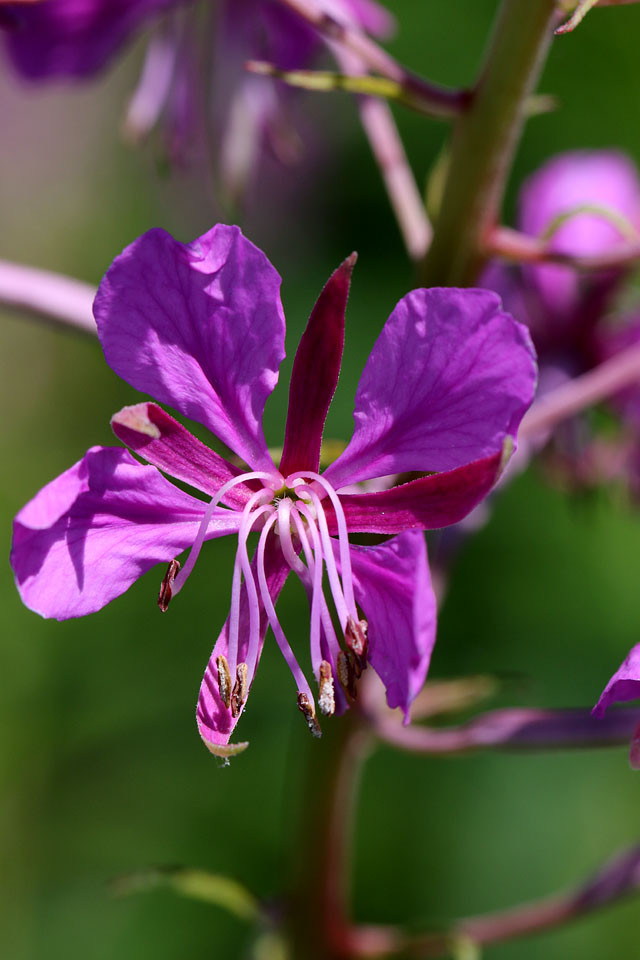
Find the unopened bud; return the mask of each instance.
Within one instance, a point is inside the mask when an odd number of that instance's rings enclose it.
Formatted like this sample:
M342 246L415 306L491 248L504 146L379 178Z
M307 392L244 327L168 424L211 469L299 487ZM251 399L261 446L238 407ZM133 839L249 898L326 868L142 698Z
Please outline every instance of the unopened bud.
M319 674L319 694L318 703L321 712L326 715L332 715L335 711L335 704L334 681L331 666L327 661L322 661L320 665Z
M247 664L242 662L237 665L236 672L236 680L231 697L231 711L234 718L238 717L246 699L247 691Z
M321 737L322 734L320 726L316 717L315 710L307 694L299 691L297 697L298 707L303 714L311 732L316 737Z
M231 702L231 679L228 661L224 655L219 655L216 660L218 676L218 685L220 696L226 708L229 709Z
M170 561L166 574L162 581L158 599L158 605L162 612L166 612L173 595L172 590L173 582L180 568L180 563L176 558Z

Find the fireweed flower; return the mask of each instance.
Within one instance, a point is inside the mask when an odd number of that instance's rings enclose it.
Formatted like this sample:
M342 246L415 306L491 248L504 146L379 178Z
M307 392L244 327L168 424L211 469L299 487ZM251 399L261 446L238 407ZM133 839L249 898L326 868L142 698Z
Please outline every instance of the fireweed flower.
M318 473L324 421L337 383L343 348L345 310L354 256L334 272L317 301L294 360L282 457L276 467L265 443L261 417L284 354L284 317L279 294L280 278L263 253L245 239L238 228L218 225L191 244L181 244L159 228L142 236L117 257L101 284L93 307L107 363L128 383L208 428L247 465L239 468L207 447L152 401L123 408L111 421L116 436L149 465L140 464L126 449L97 447L36 495L16 517L12 561L23 602L44 616L64 619L98 611L156 563L170 563L158 599L163 610L183 587L205 541L231 533L239 539L232 578L230 614L215 645L202 684L197 713L200 734L212 752L227 756L245 746L228 744L251 685L269 625L294 677L299 705L314 733L319 731L313 690L278 620L274 605L290 571L300 576L310 598L310 660L321 712L342 711L367 661L385 682L388 704L406 712L424 681L435 637L435 606L422 530L458 522L492 488L535 388L534 354L526 329L502 311L498 296L485 290L413 290L398 303L373 347L356 392L353 439L323 474ZM391 489L367 493L342 492L369 478L418 472L419 476ZM391 538L373 547L350 544L348 534L366 532ZM208 505L168 482L165 472L210 497ZM260 536L251 560L246 541L253 530ZM186 547L192 548L182 568L175 558Z
M214 125L217 139L222 145L222 167L238 162L245 166L254 160L259 147L268 144L279 159L287 160L298 140L287 119L289 92L248 76L243 66L248 58L267 59L286 70L308 67L323 45L316 32L276 0L208 0L207 5L215 17L203 26L201 14L205 5L194 0L47 0L32 4L8 4L2 7L2 24L6 27L6 48L15 71L26 80L39 83L55 80L87 80L107 68L126 44L143 29L152 28L141 76L126 113L125 132L131 139L143 139L162 117L170 157L181 160L204 136L207 123ZM320 0L328 15L380 37L390 34L393 18L373 0ZM206 121L199 115L203 89L214 87L216 95L204 97L213 103L213 115Z
M640 231L640 179L632 161L623 154L612 151L572 151L555 156L525 182L519 198L518 228L523 233L538 237L549 235L549 249L574 256L604 255L625 244ZM624 277L624 271L615 270L585 275L568 266L553 264L536 264L523 267L493 266L483 278L483 284L498 291L513 314L529 326L542 365L552 365L573 375L589 368L597 359L593 337Z
M624 319L612 326L610 314L627 272L623 268L583 274L568 266L553 264L514 266L494 262L481 279L482 285L497 291L511 314L529 327L537 352L540 368L539 395L588 370L628 346L640 335L638 323ZM595 256L611 253L640 235L640 177L631 159L616 151L572 151L554 157L525 181L519 200L518 229L528 235L547 238L550 249L574 256ZM554 435L554 450L573 481L586 482L591 477L604 479L623 471L633 487L638 486L640 454L634 441L640 421L640 400L633 401L636 391L626 391L623 398L614 398L613 408L632 435L610 449L593 437L582 417L563 423ZM538 437L535 446L545 443L548 437Z
M595 716L602 717L609 706L615 703L640 699L640 644L633 646L628 656L606 686L593 711ZM640 770L640 725L636 730L631 742L630 755L630 763L633 768Z

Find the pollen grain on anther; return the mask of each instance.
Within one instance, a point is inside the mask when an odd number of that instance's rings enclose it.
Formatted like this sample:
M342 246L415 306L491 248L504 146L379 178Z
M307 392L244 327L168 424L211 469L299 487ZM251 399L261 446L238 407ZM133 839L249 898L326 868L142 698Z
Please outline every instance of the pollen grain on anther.
M319 672L319 694L318 703L321 712L326 715L332 715L335 711L335 700L334 681L331 666L328 661L323 660L320 665Z

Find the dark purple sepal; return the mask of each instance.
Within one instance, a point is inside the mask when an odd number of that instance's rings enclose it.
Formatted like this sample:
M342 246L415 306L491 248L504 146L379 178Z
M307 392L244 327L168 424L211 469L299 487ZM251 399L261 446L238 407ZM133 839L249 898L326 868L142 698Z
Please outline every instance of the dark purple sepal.
M332 274L322 291L313 309L295 357L290 385L288 414L280 470L284 477L298 470L318 471L323 431L327 413L335 391L340 371L344 342L345 313L351 278L357 255L353 253Z
M349 532L367 532L385 534L395 534L411 529L436 529L456 523L465 517L489 492L499 477L504 464L503 453L498 453L453 470L430 475L387 490L373 493L340 495L340 499L346 519ZM334 534L337 528L331 508L327 507L326 512L330 530Z
M116 436L134 452L164 472L195 487L210 496L215 496L222 485L239 475L241 471L196 438L188 430L156 404L151 402L142 403L125 407L111 418L111 426ZM231 489L223 499L223 503L241 510L253 491L243 483Z

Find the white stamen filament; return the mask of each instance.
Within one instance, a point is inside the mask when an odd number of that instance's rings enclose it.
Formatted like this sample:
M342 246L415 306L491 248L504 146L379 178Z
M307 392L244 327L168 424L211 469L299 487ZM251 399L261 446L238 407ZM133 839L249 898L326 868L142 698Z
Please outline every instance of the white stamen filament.
M250 497L243 511L238 534L238 545L234 566L232 585L232 593L228 637L228 658L230 673L234 676L238 660L241 586L242 573L244 575L249 611L249 643L247 653L247 665L250 669L249 658L257 659L257 649L259 645L259 607L256 586L247 551L247 539L257 519L266 513L273 512L272 504L265 504L265 499L272 500L271 490L261 489ZM249 669L249 676L253 677L253 671Z
M258 578L261 596L268 619L281 651L296 681L298 692L307 695L310 704L314 704L314 699L307 681L295 657L277 617L267 584L265 570L264 558L267 536L279 517L275 512L267 520L261 532L257 553L257 562Z
M172 592L173 598L179 593L194 567L213 516L214 511L227 492L239 484L254 479L262 480L269 484L271 489L275 491L281 479L280 477L263 471L252 471L233 478L222 485L208 505L202 518L199 529L186 561L172 584Z
M344 594L347 607L352 615L356 617L356 607L353 586L347 524L343 509L338 496L332 486L320 475L314 472L302 472L294 476L312 480L323 488L332 503L335 513L338 529L338 537ZM322 520L326 528L326 520L321 505L312 498L317 511L323 514L322 519L318 517L322 528ZM311 494L313 489L308 488Z

